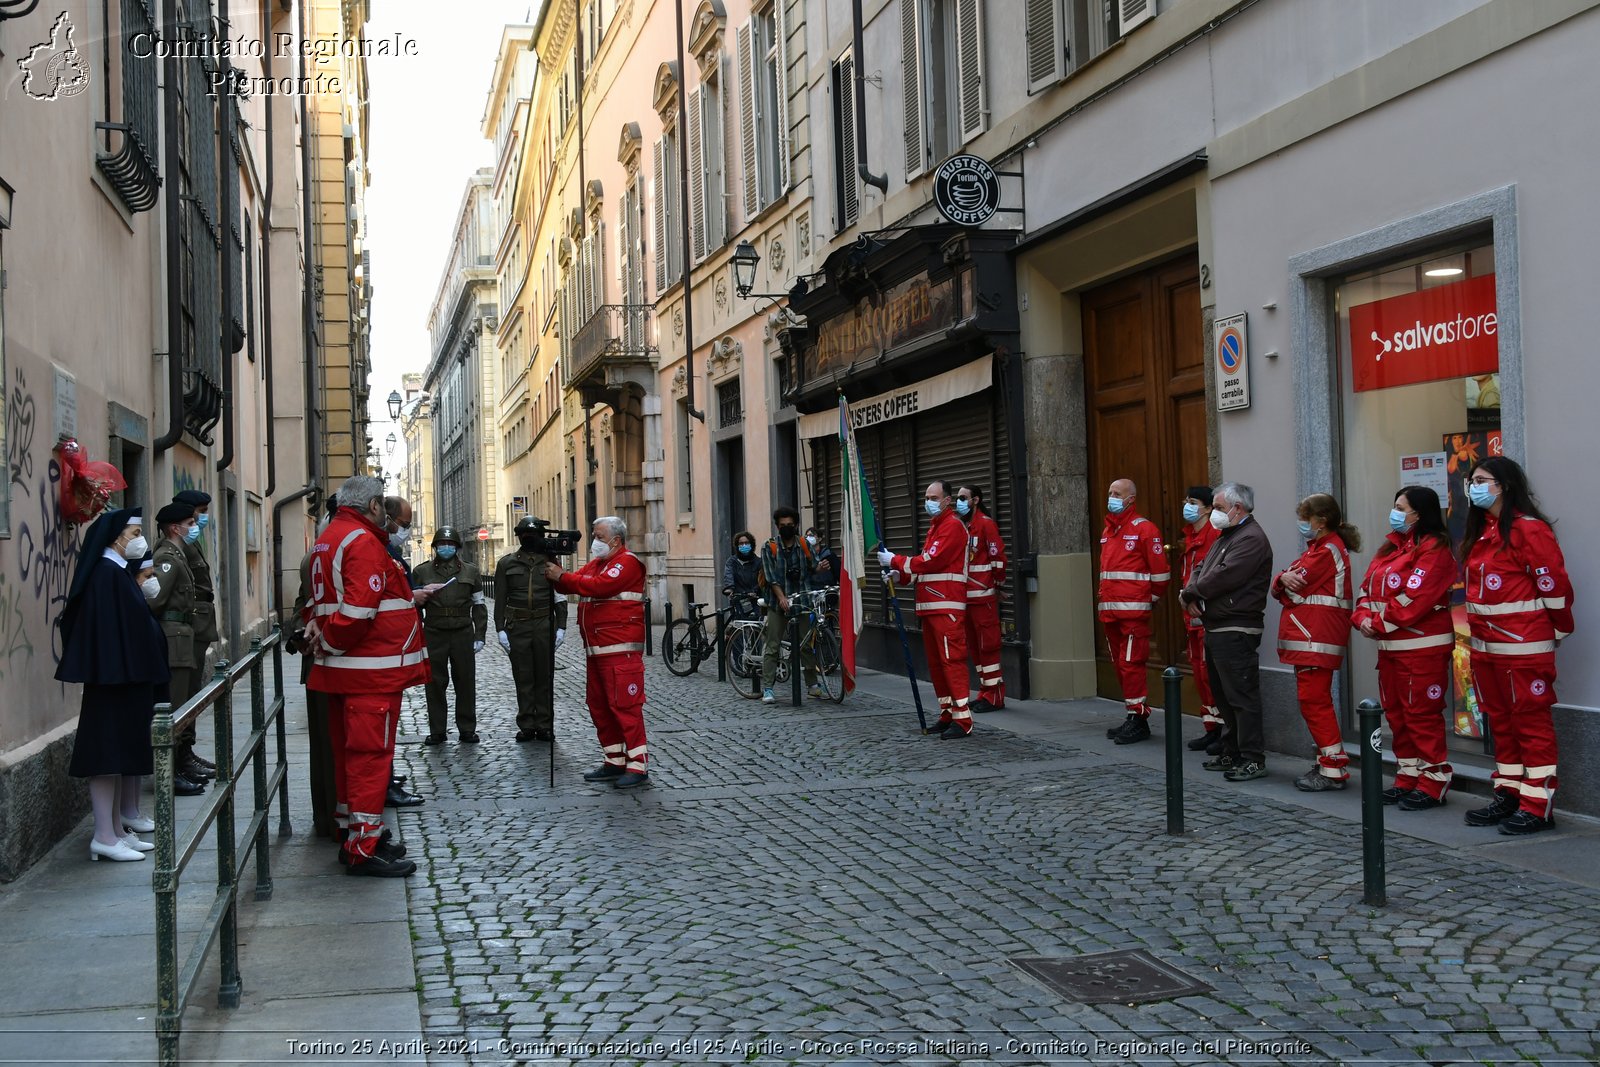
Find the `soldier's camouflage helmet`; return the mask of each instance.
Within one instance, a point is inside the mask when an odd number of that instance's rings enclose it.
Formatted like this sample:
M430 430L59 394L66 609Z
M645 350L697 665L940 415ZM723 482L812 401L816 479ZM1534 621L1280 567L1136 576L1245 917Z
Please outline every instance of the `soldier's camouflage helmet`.
M436 546L442 543L450 543L455 545L459 548L462 544L461 538L454 527L446 525L438 528L433 537L431 544Z

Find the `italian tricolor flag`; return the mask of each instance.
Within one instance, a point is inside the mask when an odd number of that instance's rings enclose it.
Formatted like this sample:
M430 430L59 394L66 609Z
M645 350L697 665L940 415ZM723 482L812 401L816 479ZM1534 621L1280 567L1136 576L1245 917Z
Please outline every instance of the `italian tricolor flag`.
M843 489L840 592L841 651L844 693L852 692L856 683L856 644L863 622L861 583L864 578L867 554L877 549L877 523L865 475L858 452L847 400L841 393L839 404L839 439L841 462L841 485Z

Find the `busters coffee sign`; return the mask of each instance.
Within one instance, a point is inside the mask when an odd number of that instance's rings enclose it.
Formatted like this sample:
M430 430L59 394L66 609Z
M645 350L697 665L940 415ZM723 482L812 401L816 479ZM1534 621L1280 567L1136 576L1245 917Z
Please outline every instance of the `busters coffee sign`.
M1360 391L1491 373L1498 370L1498 323L1495 299L1495 278L1492 274L1352 307L1349 316L1353 390Z
M987 161L972 154L959 154L948 158L935 172L934 199L939 212L949 221L959 225L973 227L981 225L993 217L999 206L1000 187L997 174Z

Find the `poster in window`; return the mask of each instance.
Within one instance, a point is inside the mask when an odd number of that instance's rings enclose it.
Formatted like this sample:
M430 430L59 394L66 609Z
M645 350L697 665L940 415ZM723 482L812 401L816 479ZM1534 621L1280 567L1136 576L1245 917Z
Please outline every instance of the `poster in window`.
M1453 545L1459 547L1464 537L1468 509L1467 484L1474 466L1479 460L1503 454L1503 443L1500 430L1497 426L1491 429L1471 430L1444 435L1443 441L1448 477L1447 524ZM1450 715L1453 732L1459 737L1482 738L1486 736L1485 718L1478 704L1472 680L1468 622L1466 617L1464 583L1459 581L1452 592L1452 616L1457 641L1452 656L1452 678L1455 693Z

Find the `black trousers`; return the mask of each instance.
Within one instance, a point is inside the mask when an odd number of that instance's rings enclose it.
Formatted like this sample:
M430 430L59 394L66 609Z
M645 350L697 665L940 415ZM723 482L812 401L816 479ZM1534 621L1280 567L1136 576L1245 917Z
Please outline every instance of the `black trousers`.
M1264 764L1264 740L1259 673L1259 647L1262 634L1206 630L1205 635L1207 666L1214 696L1224 723L1220 739L1225 754L1241 761L1251 761Z

